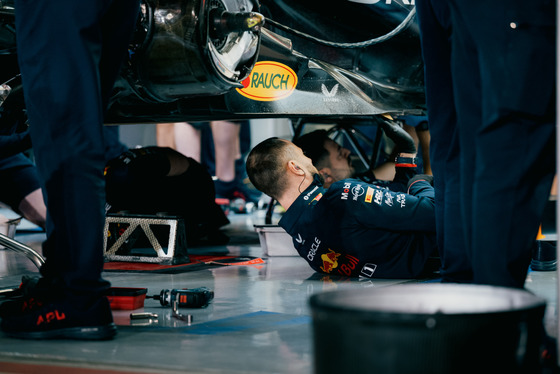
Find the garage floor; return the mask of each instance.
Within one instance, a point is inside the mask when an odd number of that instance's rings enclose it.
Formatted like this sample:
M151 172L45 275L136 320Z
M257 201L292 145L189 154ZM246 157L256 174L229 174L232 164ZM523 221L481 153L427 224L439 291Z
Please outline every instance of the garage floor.
M254 265L217 265L194 271L172 274L105 272L104 276L115 287L137 287L148 288L148 295L158 294L163 289L208 287L214 291L215 297L208 307L201 309L179 309L180 314L193 316L191 323L173 317L171 307L161 307L157 300L145 299L144 307L133 312L149 312L158 314L157 320L130 320L130 311L114 311L114 317L120 331L114 340L102 342L50 341L32 341L9 339L0 334L0 373L178 373L313 373L313 345L311 320L308 302L310 295L327 290L384 287L411 281L355 280L322 276L313 272L304 260L298 257L265 257L252 225L264 223L264 211L251 214L230 214L231 223L223 230L233 239L230 245L189 249L191 254L214 254L262 258L265 263ZM556 272L529 272L526 288L548 300L546 323L549 334L556 335ZM0 253L0 288L17 287L23 275L38 274L36 266L25 257L12 251L2 249ZM26 226L25 220L15 238L39 251L44 234Z

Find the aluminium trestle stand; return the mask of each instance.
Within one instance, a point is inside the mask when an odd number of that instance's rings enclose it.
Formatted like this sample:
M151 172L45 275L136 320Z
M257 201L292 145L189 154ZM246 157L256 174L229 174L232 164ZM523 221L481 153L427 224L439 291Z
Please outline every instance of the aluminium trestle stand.
M105 221L104 238L104 255L105 261L139 262L172 265L190 262L187 253L187 247L185 225L182 217L172 216L142 215L108 214Z

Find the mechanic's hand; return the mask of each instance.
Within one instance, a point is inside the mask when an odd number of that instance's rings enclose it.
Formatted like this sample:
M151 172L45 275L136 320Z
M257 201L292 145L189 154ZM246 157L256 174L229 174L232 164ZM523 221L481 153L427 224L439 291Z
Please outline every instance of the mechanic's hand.
M413 184L418 181L425 181L429 183L429 184L433 186L433 177L432 175L422 174L417 174L409 180L407 185L407 189L409 189L412 185Z
M387 136L395 143L397 153L409 153L416 154L417 151L415 143L413 139L404 129L398 122L392 121L380 120L380 125L384 131Z

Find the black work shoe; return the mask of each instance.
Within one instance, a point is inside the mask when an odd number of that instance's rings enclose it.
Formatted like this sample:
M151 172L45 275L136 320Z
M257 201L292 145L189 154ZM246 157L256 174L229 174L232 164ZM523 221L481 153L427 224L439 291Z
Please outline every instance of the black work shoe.
M39 297L21 297L16 299L4 301L4 302L0 304L0 318L4 319L16 315L20 315L42 307L44 303L43 299Z
M555 243L541 240L537 240L533 247L532 254L531 269L534 271L552 271L556 270L557 264L556 247Z
M2 319L0 326L4 333L11 337L27 339L65 339L92 340L105 340L113 338L116 334L117 329L113 321L110 305L107 297L101 297L92 304L84 308L78 306L68 300L57 301L46 303L40 307L32 309L26 313L8 316Z
M60 299L61 292L52 286L52 282L47 281L46 279L37 277L23 276L19 289L17 291L16 296L1 303L0 304L0 318L6 318L15 315L19 315L41 307L48 302L53 300Z

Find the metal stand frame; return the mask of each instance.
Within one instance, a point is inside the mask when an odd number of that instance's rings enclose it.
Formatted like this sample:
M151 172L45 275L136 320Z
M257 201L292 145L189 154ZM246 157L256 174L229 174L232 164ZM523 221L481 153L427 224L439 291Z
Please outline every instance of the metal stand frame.
M117 261L168 264L180 264L190 262L187 251L187 242L185 225L182 218L174 216L126 215L117 214L108 214L105 221L104 232L104 261ZM149 252L142 254L134 252L134 242L138 239L134 237L136 232L141 232L148 239L150 248L143 248ZM164 227L167 235L159 238L153 230L158 226ZM119 225L124 230L121 234L111 230L118 230ZM109 243L110 236L115 238Z
M0 233L0 245L4 246L5 248L24 255L29 259L36 265L39 270L45 262L42 256L37 252L31 248L5 235Z

